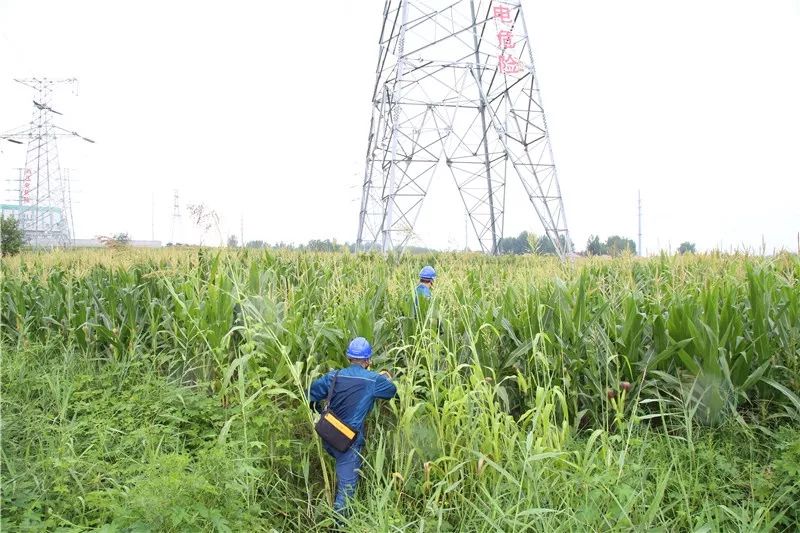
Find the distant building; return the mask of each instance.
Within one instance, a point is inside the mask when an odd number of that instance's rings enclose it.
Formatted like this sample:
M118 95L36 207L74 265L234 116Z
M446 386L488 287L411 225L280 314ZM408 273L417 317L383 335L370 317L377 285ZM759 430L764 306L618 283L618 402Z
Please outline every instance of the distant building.
M18 218L20 209L19 205L11 204L0 204L0 215L4 217L11 217Z
M23 215L29 219L33 220L34 214L37 211L35 207L31 205L9 204L0 204L0 214L7 217L12 216L18 219ZM54 217L57 223L61 223L61 209L53 207L47 207L41 206L38 210L40 216L47 216Z
M30 204L0 204L0 214L5 217L12 217L16 219L22 229L26 243L31 246L48 248L62 246L64 242L64 237L69 236L68 222L63 215L61 208L50 206L37 206Z
M63 242L57 240L43 232L25 231L25 237L28 246L34 246L38 248L55 248L63 246ZM35 211L28 206L22 207L18 204L0 204L0 214L4 217L12 217L19 220L21 216L32 217ZM99 239L73 239L68 246L79 248L97 248L105 246ZM153 240L130 240L126 246L142 248L157 248L162 247L162 242ZM39 211L45 213L45 216L51 216L57 220L61 220L61 210L53 207L41 207Z

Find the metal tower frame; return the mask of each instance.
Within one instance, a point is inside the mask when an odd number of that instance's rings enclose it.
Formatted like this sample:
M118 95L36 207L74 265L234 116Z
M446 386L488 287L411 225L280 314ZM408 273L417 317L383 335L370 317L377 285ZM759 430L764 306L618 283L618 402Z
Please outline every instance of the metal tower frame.
M43 246L48 247L71 245L74 234L71 200L71 190L68 173L62 172L58 156L57 137L77 137L90 143L94 141L52 123L52 114L63 115L51 107L55 85L69 84L76 88L77 78L62 79L29 78L14 80L35 90L33 115L30 124L4 133L0 138L22 145L21 139L28 139L26 161L20 180L18 219L27 241L35 247Z
M528 34L519 0L385 0L380 38L357 238L357 249L402 249L413 236L415 223L439 163L443 159L458 189L471 226L483 251L497 255L504 224L506 179L509 174L517 175L546 233L563 259L572 249Z
M175 188L173 196L173 210L172 214L171 235L171 241L173 245L176 245L175 236L176 226L180 232L181 220L181 216L179 196L179 191Z

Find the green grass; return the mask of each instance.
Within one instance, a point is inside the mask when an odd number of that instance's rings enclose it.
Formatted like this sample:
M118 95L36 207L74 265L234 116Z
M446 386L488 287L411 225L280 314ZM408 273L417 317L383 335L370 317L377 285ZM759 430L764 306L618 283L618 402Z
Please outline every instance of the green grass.
M141 531L322 531L331 526L332 465L315 436L304 396L311 379L339 364L348 338L361 334L374 341L377 366L395 369L400 397L377 408L369 422L366 464L349 529L359 531L574 531L578 530L793 531L800 522L796 504L800 497L800 260L792 255L769 259L735 256L595 260L563 265L545 259L443 254L420 258L261 252L172 251L30 255L2 262L2 529ZM413 276L423 263L434 263L440 274L431 308L412 319ZM625 379L633 384L626 394L618 384Z

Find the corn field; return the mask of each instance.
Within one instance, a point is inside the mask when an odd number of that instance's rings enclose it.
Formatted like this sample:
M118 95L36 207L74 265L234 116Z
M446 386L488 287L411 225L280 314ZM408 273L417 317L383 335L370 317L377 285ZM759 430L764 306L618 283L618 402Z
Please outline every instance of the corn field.
M476 254L370 255L199 249L151 251L69 251L2 259L2 530L63 531L327 531L332 525L333 469L315 434L306 395L311 381L331 368L345 366L344 348L351 337L364 336L374 345L374 367L392 370L400 395L370 415L361 484L346 529L357 531L794 531L800 523L800 258L788 254L770 258L719 255L577 260L566 264L542 257L488 257ZM439 273L430 303L414 309L416 273L427 263Z

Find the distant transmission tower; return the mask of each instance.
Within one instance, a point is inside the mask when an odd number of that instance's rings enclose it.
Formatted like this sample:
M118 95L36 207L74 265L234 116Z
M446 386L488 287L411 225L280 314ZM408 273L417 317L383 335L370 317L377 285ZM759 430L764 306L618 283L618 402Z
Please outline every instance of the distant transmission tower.
M496 255L503 232L506 177L517 175L546 233L562 258L572 250L526 25L519 1L477 0L386 0L379 49L357 239L359 249L401 249L409 240L438 163L443 159L457 186L471 226L483 251Z
M178 190L174 190L173 205L172 223L171 234L171 242L176 245L175 238L175 233L176 227L180 227L181 218L180 209L179 198L179 194Z
M641 221L642 221L641 198L641 194L639 189L638 193L638 255L643 256L644 254L642 248L642 226Z
M31 78L14 80L35 90L33 116L30 124L2 134L0 138L21 144L20 139L28 139L26 162L20 179L18 201L18 218L28 243L35 247L52 247L69 245L74 237L70 186L68 173L64 173L60 167L56 139L61 136L77 137L91 143L95 141L51 123L53 114L63 115L51 107L55 87L62 84L77 85L76 78L64 79Z

